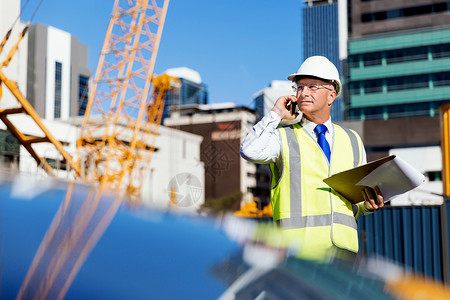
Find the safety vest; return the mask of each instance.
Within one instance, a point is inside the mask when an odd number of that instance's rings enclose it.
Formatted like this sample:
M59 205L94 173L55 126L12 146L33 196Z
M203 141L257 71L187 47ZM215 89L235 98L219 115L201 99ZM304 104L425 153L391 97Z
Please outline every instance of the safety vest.
M334 124L334 134L330 164L319 145L298 123L287 127L278 127L282 146L282 164L271 163L270 167L272 174L271 202L273 211L273 219L283 230L285 235L305 245L301 248L314 252L331 248L333 244L338 247L358 253L358 245L357 226L352 204L324 183L323 179L342 171L361 165L363 157L363 145L359 136L353 131Z

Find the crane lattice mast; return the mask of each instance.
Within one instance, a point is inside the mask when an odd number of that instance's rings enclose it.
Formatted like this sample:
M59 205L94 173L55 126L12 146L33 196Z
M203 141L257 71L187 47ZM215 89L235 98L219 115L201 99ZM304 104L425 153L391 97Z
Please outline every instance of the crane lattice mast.
M88 182L101 182L114 189L124 187L130 193L136 193L140 185L139 180L149 163L154 145L154 139L160 122L164 105L164 97L152 97L151 91L152 83L155 79L153 74L156 58L169 1L166 0L160 8L155 0L116 0L111 19L105 38L96 73L91 89L80 136L77 142L79 168L83 179Z

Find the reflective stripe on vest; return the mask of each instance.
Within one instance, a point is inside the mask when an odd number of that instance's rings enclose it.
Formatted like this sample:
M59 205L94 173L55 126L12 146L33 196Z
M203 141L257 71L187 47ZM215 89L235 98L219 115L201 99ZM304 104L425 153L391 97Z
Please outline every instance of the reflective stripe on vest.
M350 203L335 192L329 193L330 189L325 184L321 187L318 178L314 179L319 185L318 189L327 190L326 195L316 191L310 192L303 190L303 194L318 197L323 201L328 198L329 206L322 209L314 207L315 211L304 214L302 209L302 186L305 180L302 176L302 166L311 162L302 162L305 158L300 151L309 153L308 160L313 159L318 173L327 176L361 164L362 152L362 144L354 132L336 125L332 152L331 167L327 162L325 156L317 144L297 123L291 126L279 129L282 147L283 169L279 171L275 164L271 164L272 178L272 205L274 212L274 220L285 229L298 229L310 227L329 226L333 224L341 224L356 231L356 223ZM341 162L337 156L344 149L353 149L346 153L344 158L345 162ZM278 201L282 199L289 199L288 203ZM310 150L305 147L317 147ZM299 145L299 139L303 141ZM335 151L336 147L340 148Z

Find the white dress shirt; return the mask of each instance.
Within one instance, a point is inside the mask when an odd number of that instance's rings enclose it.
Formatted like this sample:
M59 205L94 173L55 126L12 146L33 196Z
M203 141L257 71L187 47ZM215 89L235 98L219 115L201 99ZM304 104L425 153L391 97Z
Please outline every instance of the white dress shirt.
M279 169L281 169L282 165L281 155L282 149L277 128L282 118L276 113L271 111L257 123L248 134L242 143L240 153L243 158L254 163L265 164L273 163L277 164ZM314 128L318 125L304 118L302 118L300 122L307 133L317 142L317 135L314 131ZM334 128L330 117L324 124L326 125L327 129L325 136L332 150L334 133ZM372 213L372 212L366 209L363 201L357 204L361 209L360 211L362 215L366 215ZM366 153L363 146L362 152L363 156L362 160L362 164L366 164Z
M252 129L248 134L244 140L241 147L241 156L245 159L254 163L265 164L277 162L281 155L282 148L279 137L279 131L275 129L280 125L281 118L275 111L270 111L267 115L262 118ZM314 131L314 128L318 125L304 118L300 121L305 131L317 142L317 135ZM330 146L330 149L333 149L334 128L330 117L324 124L327 128L325 136ZM366 154L363 147L363 163L366 163Z

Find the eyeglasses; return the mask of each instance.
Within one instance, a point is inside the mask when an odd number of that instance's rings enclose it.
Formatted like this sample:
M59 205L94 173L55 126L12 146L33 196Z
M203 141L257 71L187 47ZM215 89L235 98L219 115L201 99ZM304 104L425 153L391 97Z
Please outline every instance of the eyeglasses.
M306 86L310 92L315 92L321 88L324 88L330 91L333 91L333 89L331 89L319 83L310 83L308 84L304 84L292 85L292 88L295 93L301 92L303 91Z

